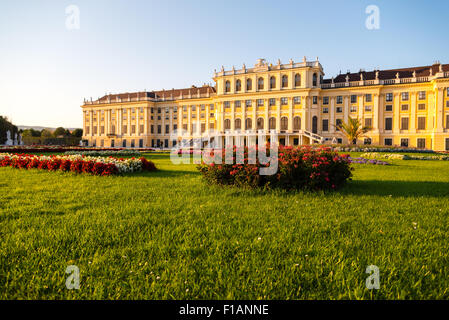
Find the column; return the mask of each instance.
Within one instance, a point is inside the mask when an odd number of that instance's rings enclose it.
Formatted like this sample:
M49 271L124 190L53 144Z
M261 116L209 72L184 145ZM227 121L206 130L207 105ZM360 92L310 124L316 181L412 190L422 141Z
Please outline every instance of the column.
M374 134L379 132L379 96L376 92L374 95L373 115L372 125Z
M187 107L188 113L188 117L187 115L188 123L187 127L188 135L189 136L191 136L192 129L191 112L192 112L191 110L191 106L189 106Z
M269 99L264 99L264 127L267 131L268 133L270 129L269 128Z
M136 110L136 132L137 136L140 136L141 132L140 131L140 107L137 107ZM138 142L135 144L138 145Z
M234 132L235 128L235 101L232 101L230 102L231 106L231 132Z
M293 98L289 97L291 98L288 98L289 107L288 120L288 132L293 132ZM292 72L291 75L293 74ZM288 138L287 140L289 140ZM293 76L292 77L293 79Z
M276 98L276 105L277 109L276 120L276 128L277 132L280 132L281 128L281 103L280 98Z
M89 112L90 116L90 136L93 137L93 110L92 108Z
M411 96L410 115L410 123L409 132L412 133L416 133L416 98L417 92L411 92Z
M438 88L437 90L436 109L436 116L435 114L436 120L436 132L440 132L439 133L443 132L444 124L444 110L443 112L444 104L444 88Z
M252 103L253 113L252 117L253 121L253 129L256 130L257 130L257 116L256 114L257 110L256 101L252 100L251 99ZM256 78L257 80L257 77Z
M131 108L128 108L127 121L127 135L130 136L131 134Z
M400 125L400 102L399 97L400 99L400 94L398 93L394 93L394 102L393 111L394 109L393 116L393 131L396 135L397 134L399 133Z
M333 96L329 98L330 100L329 120L329 133L335 133L335 128L334 126L336 125L335 114L335 99L337 99Z
M196 112L196 118L197 122L196 129L196 135L199 136L201 135L201 126L200 115L200 111L201 105L197 105Z
M122 108L120 108L115 111L118 112L117 117L117 134L121 136L122 134L122 129L123 121L122 116L123 118L123 112Z
M148 120L149 122L148 115L148 108L147 105L144 109L144 135L147 136L148 134Z

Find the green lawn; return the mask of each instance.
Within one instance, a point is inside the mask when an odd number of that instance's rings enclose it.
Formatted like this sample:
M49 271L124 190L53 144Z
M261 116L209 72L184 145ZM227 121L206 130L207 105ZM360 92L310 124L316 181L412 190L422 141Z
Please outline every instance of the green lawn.
M0 168L0 299L307 299L449 299L449 161L394 161L392 166L356 165L353 180L342 190L332 193L299 193L276 191L253 191L205 184L193 165L172 165L167 154L146 155L162 170L157 172L115 177L100 177L67 173ZM81 290L68 290L65 286L67 266L74 264L80 268ZM366 267L373 264L380 268L380 290L369 290L365 288Z

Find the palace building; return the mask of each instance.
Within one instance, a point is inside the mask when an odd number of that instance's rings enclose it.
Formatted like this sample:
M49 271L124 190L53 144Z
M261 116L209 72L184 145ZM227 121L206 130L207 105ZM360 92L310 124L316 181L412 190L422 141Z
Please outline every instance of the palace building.
M183 89L113 94L106 95L96 100L85 100L83 106L83 140L86 145L100 147L155 147L170 148L182 143L187 145L196 139L208 136L211 132L223 138L230 135L240 142L251 136L276 132L279 144L290 145L320 143L329 144L348 143L342 133L337 130L336 126L350 117L359 119L372 129L357 144L412 147L437 150L449 150L449 64L436 63L428 66L386 70L376 70L342 74L326 79L318 58L313 62L305 58L300 62L295 62L271 64L260 58L252 68L230 69L214 72L215 86L205 85Z

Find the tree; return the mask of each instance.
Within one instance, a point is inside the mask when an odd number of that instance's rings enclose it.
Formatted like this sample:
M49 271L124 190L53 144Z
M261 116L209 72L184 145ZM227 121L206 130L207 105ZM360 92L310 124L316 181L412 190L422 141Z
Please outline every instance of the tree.
M25 137L39 137L41 136L41 132L33 129L31 128L32 129L27 129L23 130L22 136Z
M10 134L10 138L11 136L12 140L16 133L18 133L18 128L9 121L7 117L0 116L0 144L2 144L6 142L7 138L7 133L9 130Z
M55 137L64 136L66 135L66 131L63 127L60 127L56 128L54 132L53 133L53 134Z
M43 129L41 132L41 137L44 138L48 138L52 137L52 133L47 129Z
M349 119L347 123L343 122L335 126L338 130L342 132L352 144L356 144L357 140L358 139L364 136L367 132L371 130L371 128L366 126L363 126L361 121L357 118L353 118L349 117Z
M72 136L81 138L83 134L83 130L78 128L78 129L73 130L71 134L72 134Z

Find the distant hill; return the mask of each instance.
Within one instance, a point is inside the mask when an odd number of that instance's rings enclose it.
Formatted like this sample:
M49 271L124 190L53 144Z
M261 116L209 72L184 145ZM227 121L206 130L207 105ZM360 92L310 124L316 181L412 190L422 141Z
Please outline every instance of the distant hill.
M39 131L46 129L50 131L54 131L56 128L49 127L37 126L33 126L17 125L17 126L19 130L22 129L22 130L29 129L33 129ZM68 130L72 131L78 128L66 128L64 129L70 129Z

